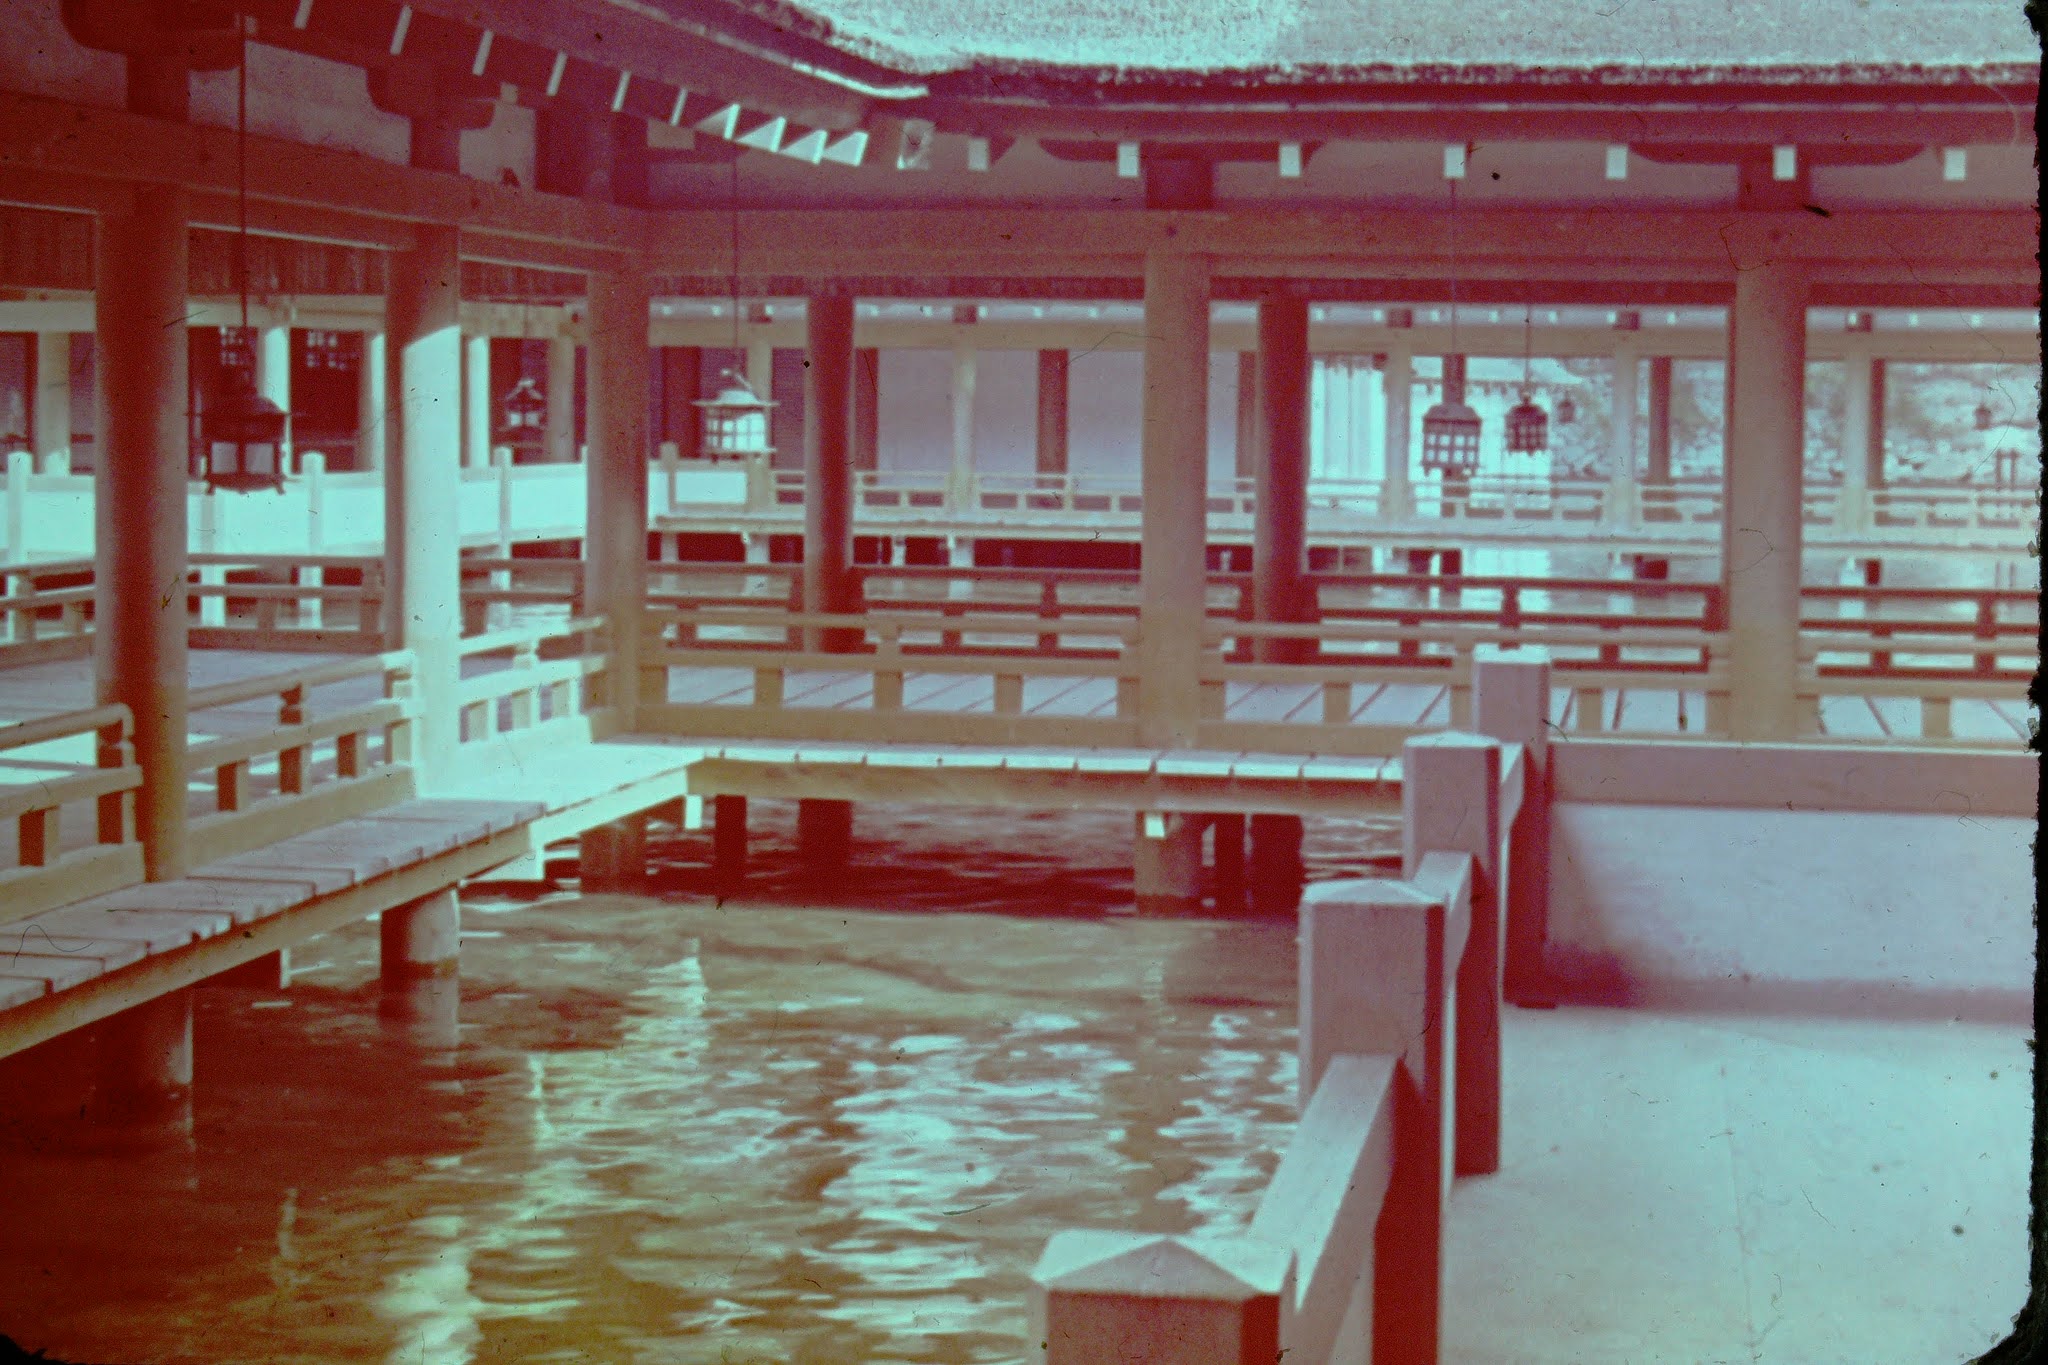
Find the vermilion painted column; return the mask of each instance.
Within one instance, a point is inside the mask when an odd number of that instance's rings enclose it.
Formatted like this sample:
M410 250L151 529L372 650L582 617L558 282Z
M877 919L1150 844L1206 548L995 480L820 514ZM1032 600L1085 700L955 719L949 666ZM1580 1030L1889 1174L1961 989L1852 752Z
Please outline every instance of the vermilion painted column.
M871 346L855 350L852 376L851 461L854 471L874 472L878 467L879 455L879 351Z
M388 428L388 370L386 335L382 330L370 329L362 333L358 369L358 410L354 469L362 471L382 471L385 461L385 447Z
M1728 609L1731 736L1739 741L1792 739L1798 731L1797 678L1801 564L1806 282L1793 264L1767 260L1737 272L1731 319L1731 367L1730 432L1724 473L1723 574Z
M543 420L543 459L548 462L572 463L578 458L575 426L577 344L573 337L558 334L547 339L547 362L544 392L548 404Z
M493 426L493 399L490 389L490 338L485 335L466 335L463 339L463 465L472 468L483 468L489 465Z
M413 727L416 779L427 789L445 777L459 743L457 692L460 626L460 549L456 515L460 490L462 348L458 314L460 274L456 229L423 225L417 229L413 248L390 254L387 305L387 424L385 482L386 638L391 645L414 654L414 687L420 711Z
M1252 350L1239 352L1236 436L1234 471L1240 479L1253 479L1257 477L1260 421L1258 391L1259 351Z
M60 451L68 453L71 445L71 338L69 332L36 333L34 356L35 387L31 399L34 452L43 469L48 471L50 457Z
M1263 623L1307 622L1315 618L1313 589L1306 580L1306 485L1309 466L1308 412L1309 398L1308 303L1302 298L1268 297L1258 304L1257 445L1253 571L1254 619ZM1301 884L1302 821L1296 816L1263 814L1250 818L1250 888L1252 908L1265 913L1292 910L1297 903ZM1257 640L1253 655L1262 662L1303 662L1314 656L1311 640Z
M852 472L850 426L853 361L854 299L837 291L813 293L806 298L807 335L806 339L804 461L806 483L803 582L803 604L808 611L842 614L858 610L852 573ZM800 851L809 872L828 875L845 864L850 850L853 806L848 801L809 799L799 802L798 833ZM837 652L855 647L861 635L856 630L805 630L807 648Z
M96 242L96 359L99 404L96 497L95 671L98 702L127 705L133 716L134 756L144 775L136 801L136 830L149 880L174 880L187 872L186 818L187 646L187 372L188 204L182 189L138 185L130 214L99 218Z
M1146 263L1141 452L1142 471L1141 590L1137 651L1139 740L1149 747L1194 747L1200 715L1200 674L1206 591L1206 498L1210 264L1206 256L1154 253Z
M586 435L586 526L582 549L585 582L583 609L609 622L605 699L622 729L632 729L639 703L665 700L665 671L642 673L640 632L646 594L648 434L654 355L649 340L649 288L643 273L624 270L592 274L589 280ZM586 891L626 890L641 884L646 872L647 815L643 812L586 831L579 839L580 878Z
M1035 473L1049 475L1066 475L1069 471L1069 353L1063 349L1040 349L1038 354L1037 413L1035 459Z
M1390 340L1384 368L1384 474L1379 504L1382 519L1401 519L1413 516L1414 502L1410 472L1413 372L1413 349L1403 332L1412 326L1412 309L1389 309L1387 321L1397 340Z
M852 491L849 424L853 347L853 299L848 295L820 293L806 299L808 327L805 384L804 468L806 481L803 599L807 611L841 613L855 610L851 573ZM842 641L836 633L806 632L811 647L831 649Z
M1671 482L1672 386L1672 356L1662 355L1650 357L1648 371L1648 418L1644 483L1649 486L1667 485Z
M1256 621L1274 623L1309 621L1315 616L1306 579L1306 487L1309 463L1308 418L1309 394L1308 307L1304 299L1271 297L1258 304L1259 370L1258 378L1259 456L1256 468L1253 574L1254 613ZM1260 640L1253 653L1262 662L1299 662L1308 654L1304 641Z

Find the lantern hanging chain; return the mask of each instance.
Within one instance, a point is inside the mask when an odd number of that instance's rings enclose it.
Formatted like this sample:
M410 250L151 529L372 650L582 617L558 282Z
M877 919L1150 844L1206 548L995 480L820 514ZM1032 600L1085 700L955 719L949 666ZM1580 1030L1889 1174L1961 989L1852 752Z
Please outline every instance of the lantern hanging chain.
M1453 357L1457 354L1458 259L1456 227L1457 198L1456 191L1457 181L1452 179L1449 183L1450 200L1449 221L1450 287L1450 350Z
M743 365L740 337L738 167L740 149L734 146L729 175L729 206L731 239L730 282L733 312L732 321L733 348L736 368Z
M249 334L247 244L248 226L246 160L247 118L247 66L248 54L247 23L244 15L237 10L236 23L240 51L237 69L237 187L238 231L236 241L236 269L240 308L240 326L244 346L252 346Z

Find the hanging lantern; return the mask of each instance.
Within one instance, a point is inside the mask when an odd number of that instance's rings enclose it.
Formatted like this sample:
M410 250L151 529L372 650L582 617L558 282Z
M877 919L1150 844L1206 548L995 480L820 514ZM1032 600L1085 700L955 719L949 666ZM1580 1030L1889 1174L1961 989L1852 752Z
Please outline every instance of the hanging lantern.
M765 457L773 453L769 438L768 413L775 403L761 399L739 372L729 369L724 376L724 387L715 399L697 401L703 411L700 455L709 460Z
M1533 403L1529 390L1521 391L1520 401L1506 412L1506 450L1511 453L1542 453L1548 449L1548 416L1544 409Z
M543 443L547 409L547 400L531 377L522 376L501 401L502 422L494 436L495 444L517 448L536 448Z
M1464 403L1466 376L1465 357L1453 354L1445 357L1442 399L1425 413L1422 422L1422 463L1424 470L1455 477L1470 475L1478 465L1482 423L1477 413Z
M1576 418L1576 406L1572 397L1568 394L1561 397L1558 402L1556 415L1559 425L1572 425Z
M201 432L205 455L202 477L210 490L249 491L267 487L283 494L282 448L288 415L281 407L258 393L247 370L228 370L224 394L201 413Z
M1988 404L1981 403L1975 408L1974 419L1975 429L1980 432L1991 430L1993 425L1993 413Z
M1473 409L1461 402L1444 401L1434 405L1424 414L1422 426L1422 464L1424 469L1450 475L1469 475L1478 465L1482 421Z

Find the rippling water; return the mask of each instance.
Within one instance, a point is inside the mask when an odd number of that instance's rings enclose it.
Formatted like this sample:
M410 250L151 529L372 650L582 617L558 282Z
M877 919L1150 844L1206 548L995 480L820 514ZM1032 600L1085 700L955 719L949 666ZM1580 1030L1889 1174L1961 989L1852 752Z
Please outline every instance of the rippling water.
M373 925L329 936L299 950L300 976L282 997L226 988L199 993L198 1078L189 1134L124 1151L13 1150L0 1155L0 1330L57 1356L96 1361L992 1361L1022 1359L1027 1272L1051 1231L1073 1225L1222 1231L1246 1220L1293 1120L1293 924L1142 921L1127 917L1129 816L860 812L855 870L826 892L806 885L789 851L787 810L759 806L751 899L721 904L694 891L707 850L696 835L659 849L659 896L469 897L457 1047L429 999L380 1013ZM1384 827L1331 821L1310 826L1313 873L1354 870L1390 845Z

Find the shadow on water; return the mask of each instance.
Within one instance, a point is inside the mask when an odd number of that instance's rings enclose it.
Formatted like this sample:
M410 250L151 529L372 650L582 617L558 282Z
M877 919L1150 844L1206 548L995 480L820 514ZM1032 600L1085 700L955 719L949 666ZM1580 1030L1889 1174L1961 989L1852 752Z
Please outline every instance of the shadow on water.
M57 1356L104 1361L991 1361L1020 1359L1028 1271L1050 1233L1070 1224L1214 1232L1242 1225L1293 1121L1294 930L1289 921L1153 921L1129 917L1129 817L861 813L853 872L828 895L800 884L790 814L759 804L746 901L720 903L689 890L709 852L702 834L656 840L659 895L469 895L458 1022L447 997L388 1001L377 987L374 925L334 933L299 950L303 974L280 996L228 988L199 992L191 1142L139 1150L15 1149L0 1154L0 1328ZM1312 870L1363 869L1387 832L1315 826L1308 841Z

